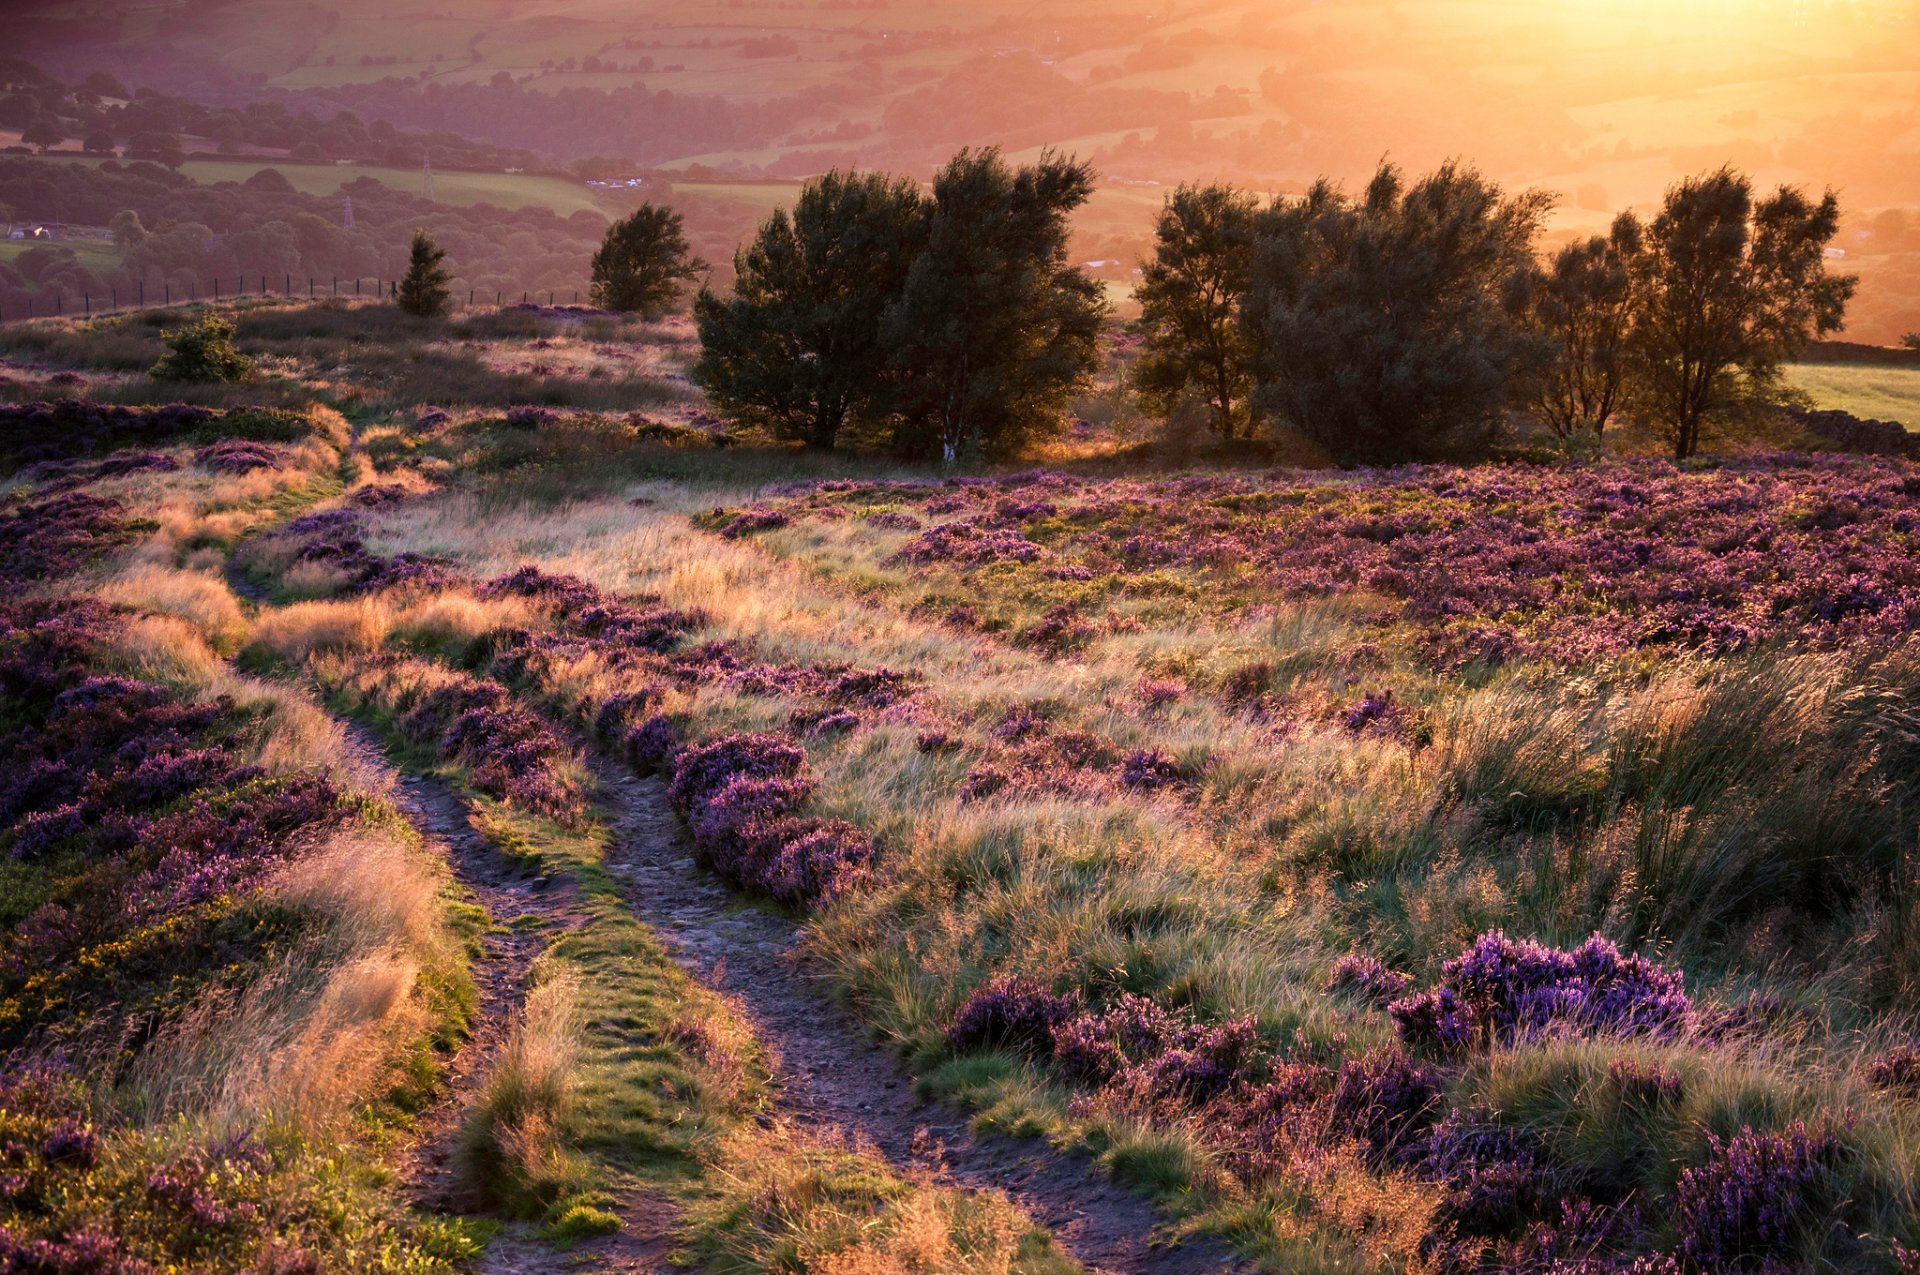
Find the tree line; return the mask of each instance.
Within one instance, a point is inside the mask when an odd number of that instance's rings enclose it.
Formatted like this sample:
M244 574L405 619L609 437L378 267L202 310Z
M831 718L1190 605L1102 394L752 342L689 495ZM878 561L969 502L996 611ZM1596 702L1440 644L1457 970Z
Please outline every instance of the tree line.
M1346 463L1386 463L1466 454L1484 447L1522 416L1570 442L1597 440L1613 421L1629 417L1665 438L1678 459L1779 399L1781 366L1809 341L1839 328L1857 281L1825 269L1825 251L1839 229L1838 200L1787 188L1757 196L1748 177L1727 168L1677 183L1650 221L1622 213L1609 234L1571 243L1543 261L1537 247L1553 199L1539 191L1511 195L1470 167L1452 163L1415 180L1386 163L1357 195L1323 180L1301 195L1268 201L1225 185L1184 186L1166 200L1139 289L1141 351L1130 376L1144 400L1172 420L1199 418L1224 441L1289 427ZM736 257L738 283L729 297L702 290L694 307L704 350L695 372L718 406L781 437L830 448L851 432L917 455L1006 454L1059 418L1095 371L1105 302L1098 285L1066 261L1067 220L1093 189L1089 166L1051 154L1017 169L991 148L957 155L927 188L887 174L834 172L806 184L792 210L777 210Z
M1552 198L1534 191L1512 197L1472 169L1452 163L1415 182L1386 164L1358 197L1321 182L1302 196L1268 203L1225 186L1184 186L1167 200L1138 293L1144 349L1133 376L1148 400L1168 415L1199 410L1220 438L1244 438L1276 424L1297 429L1345 462L1388 462L1453 454L1484 443L1517 413L1534 419L1564 441L1597 441L1612 422L1628 417L1662 437L1680 460L1695 455L1710 434L1749 419L1779 398L1781 366L1810 341L1840 328L1857 280L1826 271L1824 252L1839 230L1839 202L1786 187L1758 197L1749 178L1729 168L1677 182L1649 222L1623 212L1607 234L1569 243L1545 261L1535 249Z
M444 206L363 177L326 196L302 194L277 170L263 169L242 182L199 183L156 164L109 161L96 165L0 156L0 220L55 221L112 228L119 261L110 263L58 240L28 247L11 261L0 261L0 305L9 316L33 308L50 313L56 295L132 298L143 283L150 299L168 285L181 297L197 286L204 293L211 280L266 276L277 288L282 278L396 278L407 264L413 230L428 223L459 269L453 287L487 295L563 289L567 295L585 284L586 265L609 227L605 215L584 210L565 217L542 207ZM353 226L343 226L345 196L352 197Z

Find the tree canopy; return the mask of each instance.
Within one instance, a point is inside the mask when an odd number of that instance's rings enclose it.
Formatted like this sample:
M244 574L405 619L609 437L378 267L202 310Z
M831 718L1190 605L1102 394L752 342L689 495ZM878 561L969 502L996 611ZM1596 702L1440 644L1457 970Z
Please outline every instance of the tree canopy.
M1257 219L1253 273L1245 308L1256 346L1256 401L1346 462L1390 462L1439 456L1489 436L1498 425L1530 351L1518 304L1534 266L1533 243L1551 199L1535 192L1511 197L1472 168L1450 163L1411 185L1397 168L1383 164L1361 197L1351 197L1324 180L1299 199L1280 200Z
M834 171L805 185L791 211L776 210L735 257L737 280L731 297L703 289L694 306L703 348L696 375L716 403L741 418L764 426L778 437L801 439L813 447L833 447L848 419L869 413L884 389L891 362L881 334L883 317L904 289L906 276L925 239L927 210L919 187L905 178Z
M655 319L669 311L680 298L682 285L700 277L707 264L692 256L685 234L683 218L678 212L648 203L610 226L591 264L591 296L594 306Z

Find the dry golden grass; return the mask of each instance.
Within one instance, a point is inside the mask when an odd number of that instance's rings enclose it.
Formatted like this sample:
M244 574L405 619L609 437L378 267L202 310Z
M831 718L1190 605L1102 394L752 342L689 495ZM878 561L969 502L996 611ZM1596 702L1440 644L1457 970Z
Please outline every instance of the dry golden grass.
M386 638L391 620L387 607L377 600L356 599L352 600L302 602L264 613L255 624L247 647L284 663L299 664L318 654L366 652L376 649Z
M446 870L416 842L362 825L350 825L293 859L269 888L275 898L316 921L307 937L237 996L210 993L156 1038L138 1057L133 1086L149 1118L176 1112L236 1124L274 1118L312 1132L338 1123L373 1091L398 1047L427 1028L427 1007L413 992L422 969L458 959L443 928L439 901Z
M587 1172L561 1134L574 1102L580 1044L577 1034L577 986L569 971L554 967L529 990L513 1026L467 1116L456 1153L456 1168L471 1195L520 1216L536 1216L581 1183Z
M192 624L209 644L220 654L232 654L248 633L248 621L225 581L209 573L150 564L137 564L101 585L94 593L103 600L138 611L175 616Z

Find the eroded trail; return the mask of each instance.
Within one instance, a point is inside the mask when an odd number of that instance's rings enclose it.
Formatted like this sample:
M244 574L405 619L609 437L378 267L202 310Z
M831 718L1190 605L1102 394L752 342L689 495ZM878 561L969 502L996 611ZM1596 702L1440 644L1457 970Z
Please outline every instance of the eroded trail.
M565 884L528 874L501 856L472 825L467 805L450 785L434 776L398 775L393 799L421 833L440 849L455 876L492 920L471 969L478 1000L471 1032L445 1065L441 1092L418 1120L415 1137L400 1157L399 1175L412 1203L428 1210L472 1212L483 1206L457 1172L455 1154L466 1114L486 1083L518 1017L534 960L558 936L587 922L574 890ZM635 1193L622 1209L622 1230L560 1252L536 1236L506 1230L489 1243L477 1269L484 1275L526 1275L559 1270L627 1275L660 1275L678 1269L668 1261L676 1212L665 1198L645 1191ZM375 758L382 754L370 731L352 726L353 741Z
M1234 1269L1231 1256L1212 1244L1188 1242L1173 1247L1154 1242L1160 1219L1149 1201L1095 1176L1092 1165L1062 1158L1039 1140L976 1139L961 1112L921 1101L889 1055L793 958L794 924L777 915L747 906L697 865L660 779L636 778L600 758L593 763L614 822L615 837L607 866L625 888L632 907L695 977L740 1002L759 1036L778 1053L777 1099L781 1112L812 1131L866 1142L897 1168L932 1169L956 1185L1005 1191L1091 1270L1115 1274L1185 1275Z

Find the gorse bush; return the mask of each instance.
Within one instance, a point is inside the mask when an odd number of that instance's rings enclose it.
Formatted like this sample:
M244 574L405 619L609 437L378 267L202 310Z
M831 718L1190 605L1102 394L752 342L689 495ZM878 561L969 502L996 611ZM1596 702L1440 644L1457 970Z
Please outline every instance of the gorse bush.
M169 352L150 368L149 376L158 381L213 383L246 381L254 374L254 363L233 345L235 329L232 323L218 314L210 312L177 330L166 339Z

